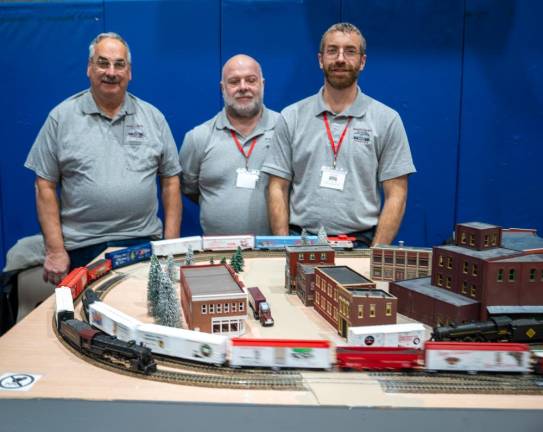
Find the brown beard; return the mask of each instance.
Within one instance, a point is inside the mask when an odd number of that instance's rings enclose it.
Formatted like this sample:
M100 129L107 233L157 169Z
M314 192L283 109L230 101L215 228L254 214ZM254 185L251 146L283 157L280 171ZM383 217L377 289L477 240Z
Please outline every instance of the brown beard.
M333 89L341 90L352 86L357 80L360 72L359 69L347 64L342 67L338 66L333 63L324 69L324 72L326 80L330 85ZM332 69L337 69L344 69L347 73L345 75L341 76L334 75Z

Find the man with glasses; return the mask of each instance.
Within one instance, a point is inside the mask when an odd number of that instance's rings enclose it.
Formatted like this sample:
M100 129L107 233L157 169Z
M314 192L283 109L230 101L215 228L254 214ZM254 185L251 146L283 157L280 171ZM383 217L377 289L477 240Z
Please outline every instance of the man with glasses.
M179 237L181 210L179 174L180 169L175 142L164 116L154 107L127 92L128 83L131 79L131 54L128 46L122 37L114 33L101 33L90 44L87 71L91 87L67 99L52 110L40 131L24 165L36 173L36 196L38 216L45 243L44 279L56 283L72 268L83 265L110 246L129 246L153 239ZM161 196L164 207L164 228L157 216L158 204L156 186L156 175L160 176ZM56 191L60 185L60 201Z
M266 201L267 175L259 172L271 142L275 125L279 114L266 108L263 103L264 81L260 65L251 57L240 54L229 59L223 67L221 85L224 102L224 109L211 119L187 133L180 151L183 192L192 200L200 204L200 222L205 235L219 235L242 234L264 235L270 232Z
M320 67L324 73L324 85L318 93L284 109L278 122L271 148L262 170L270 175L268 198L269 215L272 230L275 235L295 234L305 228L309 233L317 233L321 224L329 235L348 234L357 238L355 245L361 247L379 243L388 244L394 239L404 214L407 195L408 174L415 172L405 131L398 113L361 92L356 81L366 62L366 42L359 29L348 22L332 25L323 35L318 56ZM384 193L384 202L381 210L381 188Z

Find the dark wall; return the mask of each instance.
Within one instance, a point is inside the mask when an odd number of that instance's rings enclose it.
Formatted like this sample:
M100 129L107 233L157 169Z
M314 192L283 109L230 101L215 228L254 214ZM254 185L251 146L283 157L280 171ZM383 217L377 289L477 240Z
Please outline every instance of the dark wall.
M168 119L179 147L186 131L214 115L222 106L219 88L221 64L234 53L244 52L260 60L266 80L265 104L276 110L316 92L323 82L316 55L321 35L333 22L350 21L360 26L368 41L368 61L359 83L365 92L400 111L408 133L418 173L411 177L407 212L399 237L412 245L437 245L451 234L455 222L476 220L508 226L533 227L543 233L543 202L539 193L541 183L537 170L542 157L543 86L542 81L543 52L541 22L543 6L538 0L509 1L473 0L410 0L263 0L101 1L42 3L0 3L1 74L0 141L3 150L0 165L0 267L5 253L21 237L38 232L34 203L33 173L23 167L24 160L48 112L60 101L89 85L85 73L89 41L101 31L117 31L129 41L133 56L133 79L129 91L157 106ZM182 234L199 233L197 207L186 202Z

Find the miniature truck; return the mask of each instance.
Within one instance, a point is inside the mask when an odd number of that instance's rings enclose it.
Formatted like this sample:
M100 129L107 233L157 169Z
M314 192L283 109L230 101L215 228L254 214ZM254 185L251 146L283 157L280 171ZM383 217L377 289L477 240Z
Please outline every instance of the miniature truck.
M267 302L265 297L258 287L252 287L247 289L248 293L248 298L250 306L252 309L254 318L260 320L261 326L273 326L274 322L269 305Z

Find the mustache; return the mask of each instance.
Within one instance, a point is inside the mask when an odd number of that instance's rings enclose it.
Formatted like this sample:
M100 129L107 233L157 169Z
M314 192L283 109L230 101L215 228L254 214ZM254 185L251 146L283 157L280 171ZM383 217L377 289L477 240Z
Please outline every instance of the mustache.
M102 82L104 82L112 84L116 84L120 82L120 80L118 78L105 76L104 78L103 76Z

